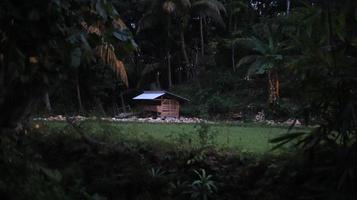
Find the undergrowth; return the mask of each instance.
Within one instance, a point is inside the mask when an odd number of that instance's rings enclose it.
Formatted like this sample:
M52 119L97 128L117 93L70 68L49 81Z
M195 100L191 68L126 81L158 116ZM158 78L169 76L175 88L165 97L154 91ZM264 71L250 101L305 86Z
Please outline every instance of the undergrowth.
M315 179L327 172L318 172L301 154L257 155L226 150L218 150L210 147L209 136L205 136L207 127L203 126L198 128L202 138L202 145L192 148L181 148L161 142L122 139L114 142L110 140L111 129L107 130L100 135L86 135L85 129L76 130L69 127L55 131L47 132L42 129L32 128L15 135L0 135L0 199L32 199L36 200L53 199L121 199L128 200L153 199L157 200L218 199L242 199L246 200L255 199L277 200L290 199L347 199L354 196L348 189L342 197L342 192L336 186L334 177L320 185Z

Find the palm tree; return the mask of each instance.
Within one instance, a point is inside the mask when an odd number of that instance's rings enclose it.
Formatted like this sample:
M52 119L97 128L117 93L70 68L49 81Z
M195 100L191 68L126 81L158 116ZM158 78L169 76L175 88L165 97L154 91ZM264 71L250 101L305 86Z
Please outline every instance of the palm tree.
M84 35L88 34L95 35L101 43L97 44L94 50L95 57L98 57L103 64L112 68L118 78L123 82L127 88L129 84L126 70L122 61L118 56L118 50L122 43L131 45L132 49L136 49L136 44L128 33L128 29L125 24L116 13L115 7L108 6L109 4L101 1L101 4L97 4L96 7L98 13L107 6L107 10L103 10L103 12L114 13L110 20L104 21L96 21L95 23L89 24L85 21L81 21L80 24L82 26L83 32L70 38L71 44L78 47L71 51L71 65L76 71L76 87L77 99L80 113L84 113L84 109L82 101L79 76L80 70L79 66L83 64L82 59L88 65L93 59L92 49L88 41ZM112 38L108 39L106 35L110 32L116 43L113 42ZM101 104L98 98L94 100L100 104Z
M265 74L268 76L269 94L269 101L272 105L276 104L279 97L279 86L278 69L281 65L283 61L283 53L284 47L280 41L274 36L271 29L268 24L266 28L268 35L267 41L260 39L256 37L244 38L239 38L234 41L236 44L244 46L248 49L250 49L253 53L244 57L240 59L236 67L240 67L244 65L248 65L249 66L246 78L250 79L252 75Z

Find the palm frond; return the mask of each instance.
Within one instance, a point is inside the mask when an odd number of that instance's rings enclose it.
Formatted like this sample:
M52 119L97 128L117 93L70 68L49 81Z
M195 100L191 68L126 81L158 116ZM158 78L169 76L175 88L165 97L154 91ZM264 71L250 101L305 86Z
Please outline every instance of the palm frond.
M267 64L265 59L261 56L257 57L255 61L250 65L248 70L247 72L247 76L250 77L252 75L259 74L263 74Z
M205 15L207 13L216 13L217 15L226 14L227 12L224 5L220 2L215 0L199 0L201 1L197 1L192 4L192 11L201 15Z
M83 21L80 23L84 30L88 33L95 34L99 36L103 35L102 34L101 30L100 30L98 22L97 24L89 25L84 21Z
M128 87L129 86L128 79L124 64L123 63L123 62L117 59L115 62L115 65L112 66L113 69L116 73L117 77L120 77L121 81L122 80L126 87Z
M216 6L222 15L223 14L227 14L227 12L226 8L223 3L219 2L221 1L213 0L204 0Z
M96 52L98 56L99 57L100 57L103 62L111 67L116 74L118 78L120 78L127 87L128 87L128 80L127 75L123 62L119 60L115 54L115 50L112 44L104 44L102 45L101 45L96 48Z
M204 10L206 11L202 11L199 15L202 17L206 17L212 19L214 23L220 27L221 27L225 28L226 26L226 25L221 15L218 13L212 10Z
M234 45L235 44L240 45L249 50L252 50L257 52L258 53L262 54L266 54L268 50L267 51L267 46L261 41L257 38L253 37L249 38L237 38L232 41Z
M253 46L253 50L262 54L267 54L269 50L269 46L267 46L264 42L259 39L255 37L252 37L252 41L251 39Z
M246 56L240 59L238 63L235 65L235 68L238 68L244 65L250 64L256 60L258 56L256 55L248 55L250 56Z
M120 30L127 29L127 27L123 21L118 17L119 18L114 19L112 22L112 23L114 27Z

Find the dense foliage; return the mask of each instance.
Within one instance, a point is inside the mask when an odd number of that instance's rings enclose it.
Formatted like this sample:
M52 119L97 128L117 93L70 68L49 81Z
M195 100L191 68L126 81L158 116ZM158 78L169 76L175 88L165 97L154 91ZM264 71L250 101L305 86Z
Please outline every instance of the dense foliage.
M357 2L353 0L305 0L300 1L282 0L122 0L35 0L31 1L11 0L1 0L0 5L0 189L3 199L104 199L233 199L354 199L356 195L357 151L357 116L356 112L357 92ZM300 119L305 124L315 124L312 132L290 133L272 140L279 147L287 143L296 144L296 155L286 158L263 160L236 158L230 160L227 154L222 155L218 152L186 151L174 150L162 153L160 149L151 149L144 144L130 143L112 144L105 138L92 138L70 121L76 133L67 130L55 135L25 126L30 114L43 112L58 114L115 115L122 111L127 112L130 98L142 89L168 89L193 100L182 110L185 115L229 119L238 112L246 119L264 109L268 118L279 120L290 118ZM206 135L203 127L198 133Z
M99 70L103 71L104 66L111 66L123 82L128 85L126 71L121 59L137 47L128 29L119 17L118 11L107 1L47 1L37 0L32 2L12 1L1 1L0 19L2 25L0 29L1 45L0 50L1 80L0 109L2 114L0 121L1 127L13 128L27 116L40 99L47 93L47 102L49 108L48 91L57 91L57 88L64 88L66 92L71 89L70 85L76 88L80 112L83 108L80 91L80 76L83 70L97 74ZM94 76L91 82L99 78Z

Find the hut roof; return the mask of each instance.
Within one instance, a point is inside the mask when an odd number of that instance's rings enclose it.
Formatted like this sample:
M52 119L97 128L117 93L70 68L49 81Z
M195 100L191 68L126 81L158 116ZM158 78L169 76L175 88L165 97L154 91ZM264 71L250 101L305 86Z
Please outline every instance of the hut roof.
M185 98L174 94L166 91L144 91L143 93L133 98L135 100L154 100L160 97L165 96L170 97L176 99L180 101L189 101L189 100Z

